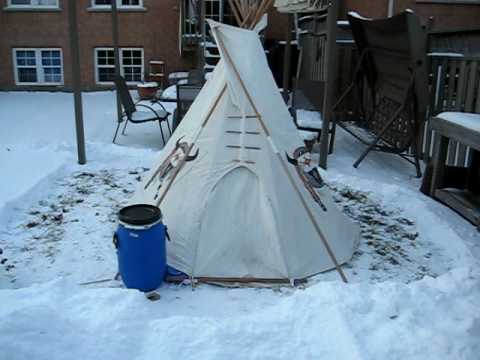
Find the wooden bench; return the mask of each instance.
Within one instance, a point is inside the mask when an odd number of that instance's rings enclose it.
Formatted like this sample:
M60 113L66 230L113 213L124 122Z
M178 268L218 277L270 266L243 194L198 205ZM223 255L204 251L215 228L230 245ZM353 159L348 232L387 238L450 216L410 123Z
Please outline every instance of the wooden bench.
M433 175L431 185L430 195L453 209L480 228L480 192L478 192L480 180L480 114L463 113L453 112L444 112L431 119L430 126L431 130L435 131L436 139L435 151L434 152ZM466 181L466 187L463 189L445 187L445 165L450 141L452 141L451 145L458 143L462 144L476 151L470 151L471 157L468 163L468 173Z

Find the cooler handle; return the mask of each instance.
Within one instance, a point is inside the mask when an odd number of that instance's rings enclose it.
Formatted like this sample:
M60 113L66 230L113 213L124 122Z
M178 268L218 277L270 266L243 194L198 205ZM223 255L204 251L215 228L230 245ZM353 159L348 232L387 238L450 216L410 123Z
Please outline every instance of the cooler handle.
M118 236L116 232L115 232L113 236L112 243L113 241L113 244L118 251L119 245Z
M167 226L165 226L165 234L168 241L171 241L170 235L169 235Z

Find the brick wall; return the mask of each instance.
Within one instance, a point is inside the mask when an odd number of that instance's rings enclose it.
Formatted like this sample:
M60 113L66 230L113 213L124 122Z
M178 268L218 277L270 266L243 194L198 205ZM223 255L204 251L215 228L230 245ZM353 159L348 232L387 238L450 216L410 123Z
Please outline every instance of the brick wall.
M0 0L0 90L34 89L53 90L71 88L71 82L68 17L68 0L60 0L61 11L10 11L6 10L7 0ZM144 47L144 60L147 74L149 60L162 60L166 62L167 72L192 68L195 64L195 53L187 53L180 57L178 40L179 18L178 0L144 0L143 4L147 11L119 11L119 27L120 47ZM15 85L11 49L16 47L57 47L63 49L64 71L64 86L56 87ZM103 86L95 84L94 47L112 47L111 11L91 11L91 0L77 0L77 6L80 46L82 87L87 90L99 89ZM284 28L286 16L271 10L268 37L279 39L283 37L285 32Z
M58 47L63 49L65 88L70 88L71 82L68 22L68 1L60 0L61 11L52 12L0 11L0 79L0 89L18 89L24 86L15 86L12 58L12 47ZM179 15L176 0L144 0L145 11L119 11L120 47L143 47L145 64L151 59L164 60L167 65L167 71L188 68L192 66L192 59L188 57L180 57L178 47L178 29ZM77 6L80 46L82 88L87 89L100 88L95 83L94 47L112 47L111 11L91 11L91 0L78 0ZM6 5L7 0L2 0L2 7ZM28 86L26 88L31 89L36 87Z
M58 89L58 87L15 86L12 58L12 47L57 47L63 49L64 71L64 82L67 89L71 87L70 57L68 31L68 0L60 0L60 11L40 12L6 11L7 0L0 0L0 90L19 89ZM195 54L191 53L180 57L178 39L179 17L178 0L144 0L145 11L128 12L124 11L119 12L120 47L143 47L145 64L150 60L162 60L166 62L168 72L183 69L188 69L194 66ZM103 88L95 83L94 47L112 47L111 11L94 11L90 10L91 0L77 0L81 61L82 88L89 90ZM395 0L395 13L411 7L426 21L430 16L435 16L434 29L438 29L479 26L480 12L480 5L448 5L420 3L415 0ZM372 17L383 17L387 16L388 0L342 0L343 18L348 10L354 10L365 16ZM266 34L267 38L285 39L287 16L272 9L269 14L269 24Z

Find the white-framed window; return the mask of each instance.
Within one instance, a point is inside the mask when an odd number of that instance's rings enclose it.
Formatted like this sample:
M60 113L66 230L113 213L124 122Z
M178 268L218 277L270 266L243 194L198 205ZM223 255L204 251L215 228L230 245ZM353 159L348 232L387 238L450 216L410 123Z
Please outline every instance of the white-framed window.
M116 0L117 2L117 7L120 8L142 8L143 6L143 0ZM91 4L92 8L110 8L111 6L111 0L91 0Z
M13 59L16 85L59 85L63 84L63 58L62 49L56 48L13 48Z
M143 48L120 48L120 70L121 74L128 83L138 83L143 81L144 77L144 52ZM115 71L114 48L95 48L95 79L97 84L112 84L115 76Z
M7 5L8 7L17 8L59 8L59 0L8 0Z

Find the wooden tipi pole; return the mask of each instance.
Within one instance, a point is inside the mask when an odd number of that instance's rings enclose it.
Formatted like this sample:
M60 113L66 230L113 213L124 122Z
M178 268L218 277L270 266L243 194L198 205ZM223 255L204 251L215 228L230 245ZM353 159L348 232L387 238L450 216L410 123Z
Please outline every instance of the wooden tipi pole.
M258 119L263 130L267 136L268 141L276 155L282 167L297 195L322 242L329 256L341 278L346 284L348 281L336 258L336 257L327 240L316 220L304 197L303 197L299 188L295 182L292 175L288 169L286 162L282 157L274 143L270 133L246 87L229 53L224 44L220 34L214 28L211 30L217 33L216 38L225 55L226 59L230 63L239 82L257 118Z

